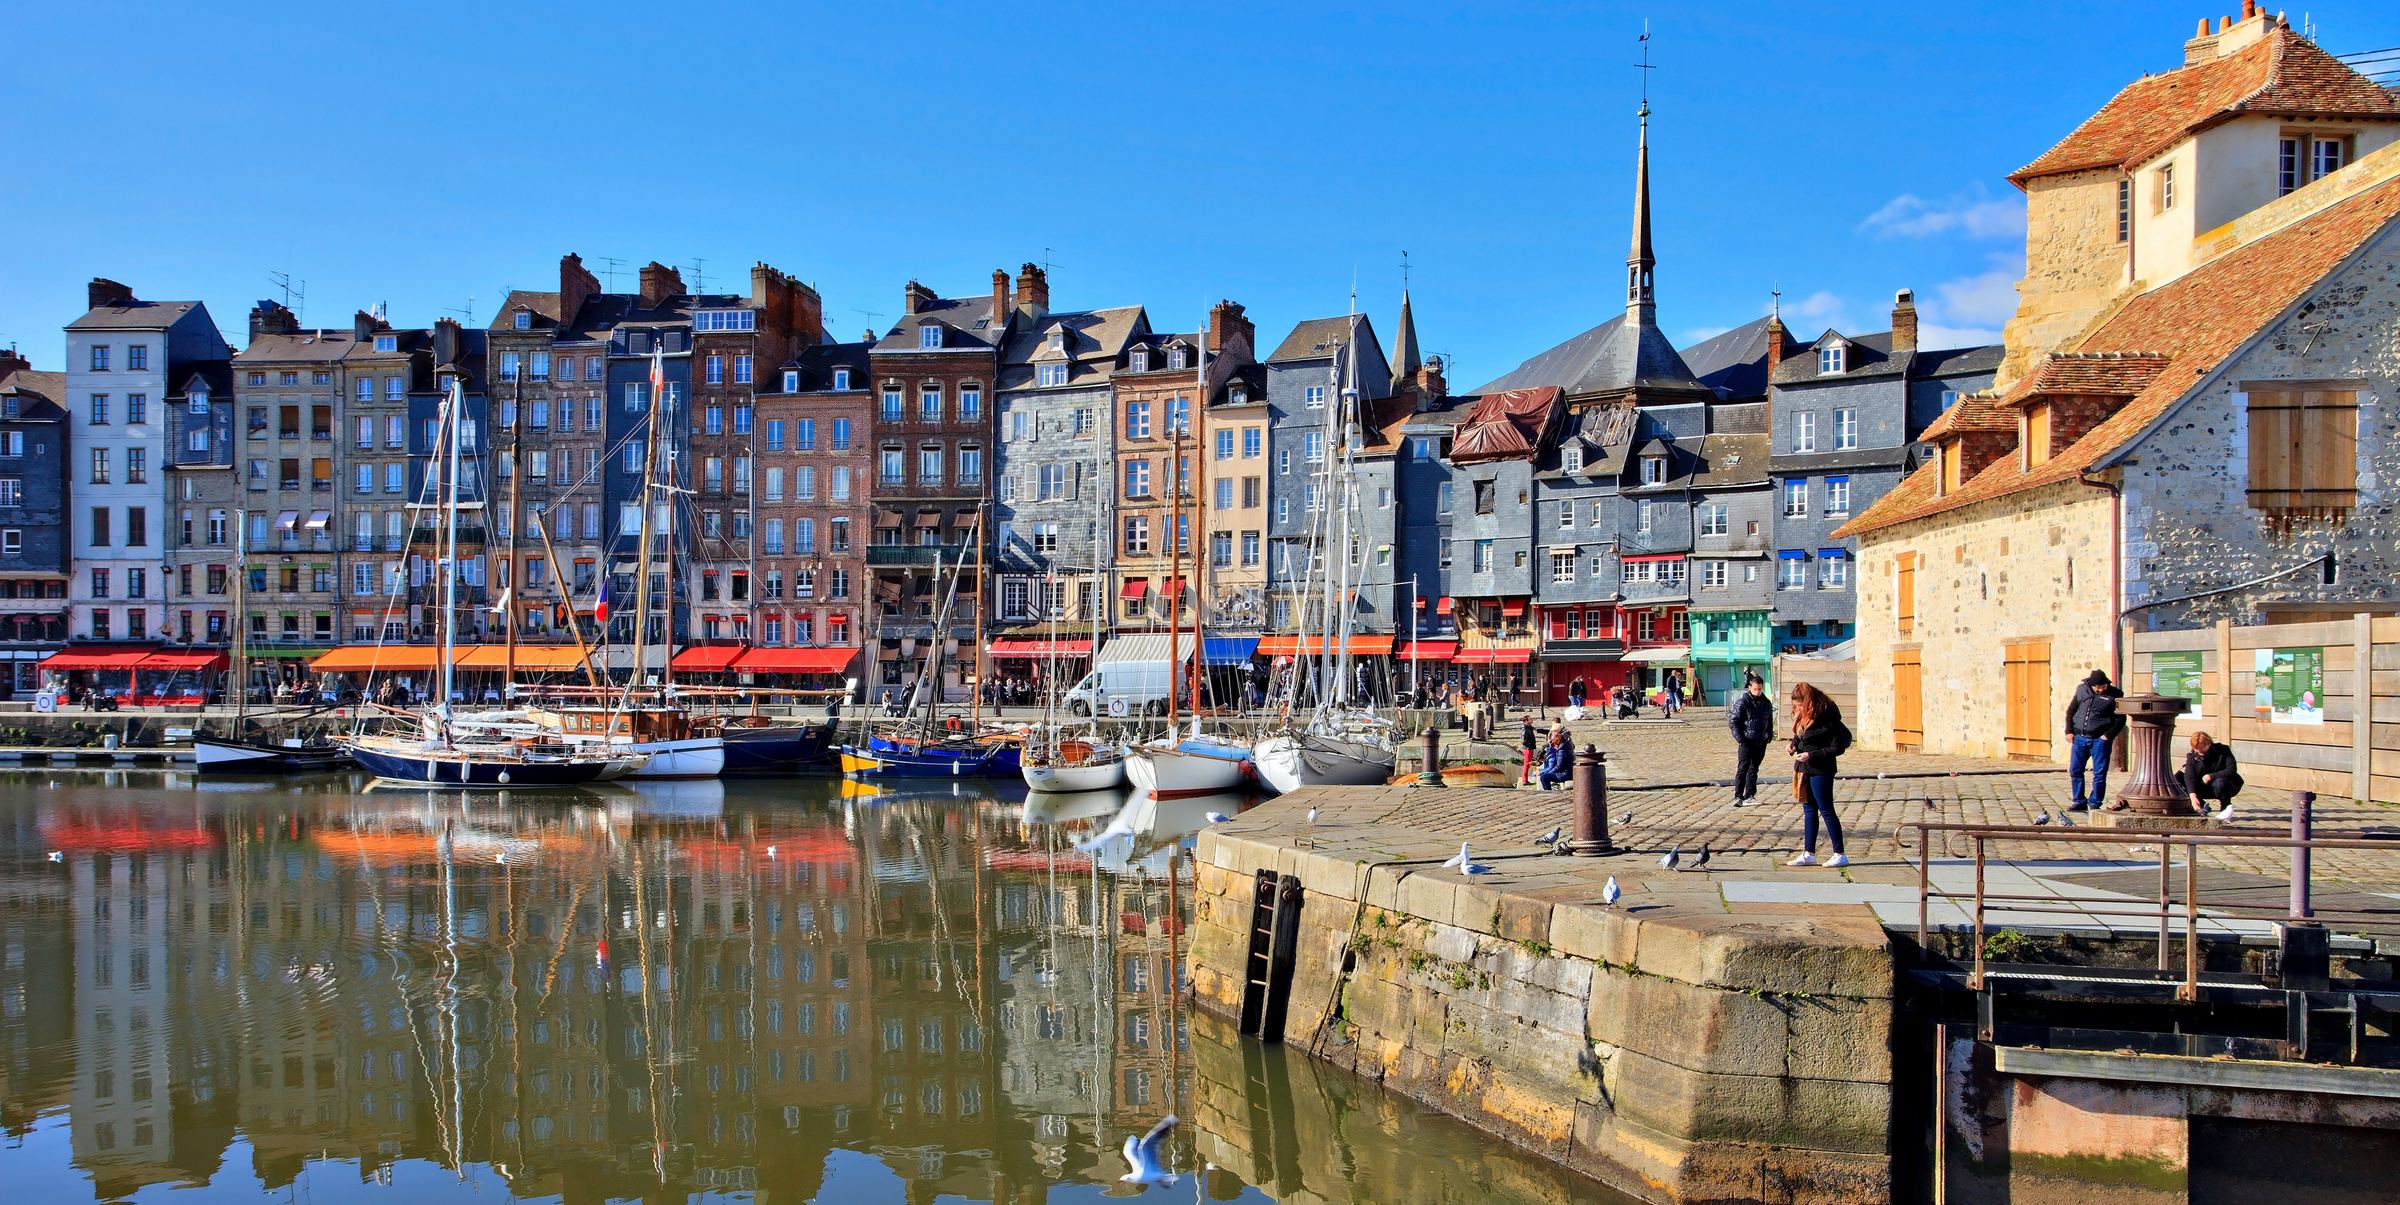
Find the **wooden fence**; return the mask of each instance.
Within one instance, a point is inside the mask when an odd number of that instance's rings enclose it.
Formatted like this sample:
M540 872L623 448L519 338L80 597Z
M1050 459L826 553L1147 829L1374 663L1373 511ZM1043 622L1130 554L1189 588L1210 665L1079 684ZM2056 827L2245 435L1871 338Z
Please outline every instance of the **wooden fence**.
M1833 700L1852 724L1857 724L1857 661L1839 660L1786 655L1773 658L1769 678L1769 690L1776 698L1779 716L1786 710L1785 700L1793 683L1807 682L1815 686Z
M2232 743L2248 786L2278 790L2306 789L2327 796L2400 804L2400 617L2357 615L2345 620L2245 626L2222 622L2211 628L2129 633L2131 658L2127 693L2182 694L2196 701L2178 724L2179 738L2201 729ZM2178 739L2170 763L2179 767L2185 743Z

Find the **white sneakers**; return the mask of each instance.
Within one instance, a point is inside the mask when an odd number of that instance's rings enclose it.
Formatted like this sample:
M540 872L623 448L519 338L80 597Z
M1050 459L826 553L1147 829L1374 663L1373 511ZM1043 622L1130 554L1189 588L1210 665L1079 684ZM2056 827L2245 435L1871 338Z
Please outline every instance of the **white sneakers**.
M1845 854L1835 853L1825 864L1829 867L1845 867L1851 863Z
M1811 852L1800 852L1785 864L1790 867L1802 867L1819 865L1819 861ZM1845 854L1835 853L1822 864L1829 867L1845 867L1851 863Z

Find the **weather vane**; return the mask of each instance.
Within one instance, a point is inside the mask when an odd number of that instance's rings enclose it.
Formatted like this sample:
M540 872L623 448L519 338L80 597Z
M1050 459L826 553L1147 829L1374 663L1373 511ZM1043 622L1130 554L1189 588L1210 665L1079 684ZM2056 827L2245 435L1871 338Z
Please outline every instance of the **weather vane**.
M1636 65L1641 74L1637 77L1641 82L1641 98L1643 109L1647 111L1647 91L1648 73L1656 69L1649 61L1649 44L1651 36L1647 19L1645 18L1643 31L1639 36L1638 40L1642 53L1642 61Z

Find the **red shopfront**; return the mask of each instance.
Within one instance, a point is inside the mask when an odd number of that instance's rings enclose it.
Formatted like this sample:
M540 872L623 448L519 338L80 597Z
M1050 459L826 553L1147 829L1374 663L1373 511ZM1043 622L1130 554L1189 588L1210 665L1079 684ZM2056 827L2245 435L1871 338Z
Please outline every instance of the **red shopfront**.
M1617 609L1607 604L1580 604L1542 607L1539 626L1543 638L1540 653L1545 675L1545 702L1552 706L1567 706L1572 685L1579 680L1584 684L1587 705L1627 679L1628 668L1618 660L1625 648Z

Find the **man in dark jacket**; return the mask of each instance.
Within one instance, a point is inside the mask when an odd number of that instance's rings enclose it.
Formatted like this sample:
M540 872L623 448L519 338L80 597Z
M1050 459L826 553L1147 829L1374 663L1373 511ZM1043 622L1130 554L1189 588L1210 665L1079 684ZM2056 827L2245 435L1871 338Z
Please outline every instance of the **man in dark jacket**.
M1774 710L1771 700L1765 694L1763 681L1754 674L1747 676L1745 687L1727 711L1727 722L1737 745L1737 771L1735 785L1734 803L1738 808L1756 797L1758 786L1758 773L1765 752L1774 735Z
M2106 781L2113 742L2125 727L2125 719L2116 712L2115 701L2123 696L2105 672L2094 668L2076 690L2065 712L2065 731L2071 740L2070 779L2072 802L2069 810L2082 811L2100 808L2106 797ZM2087 760L2091 768L2090 791L2086 794L2085 775Z

